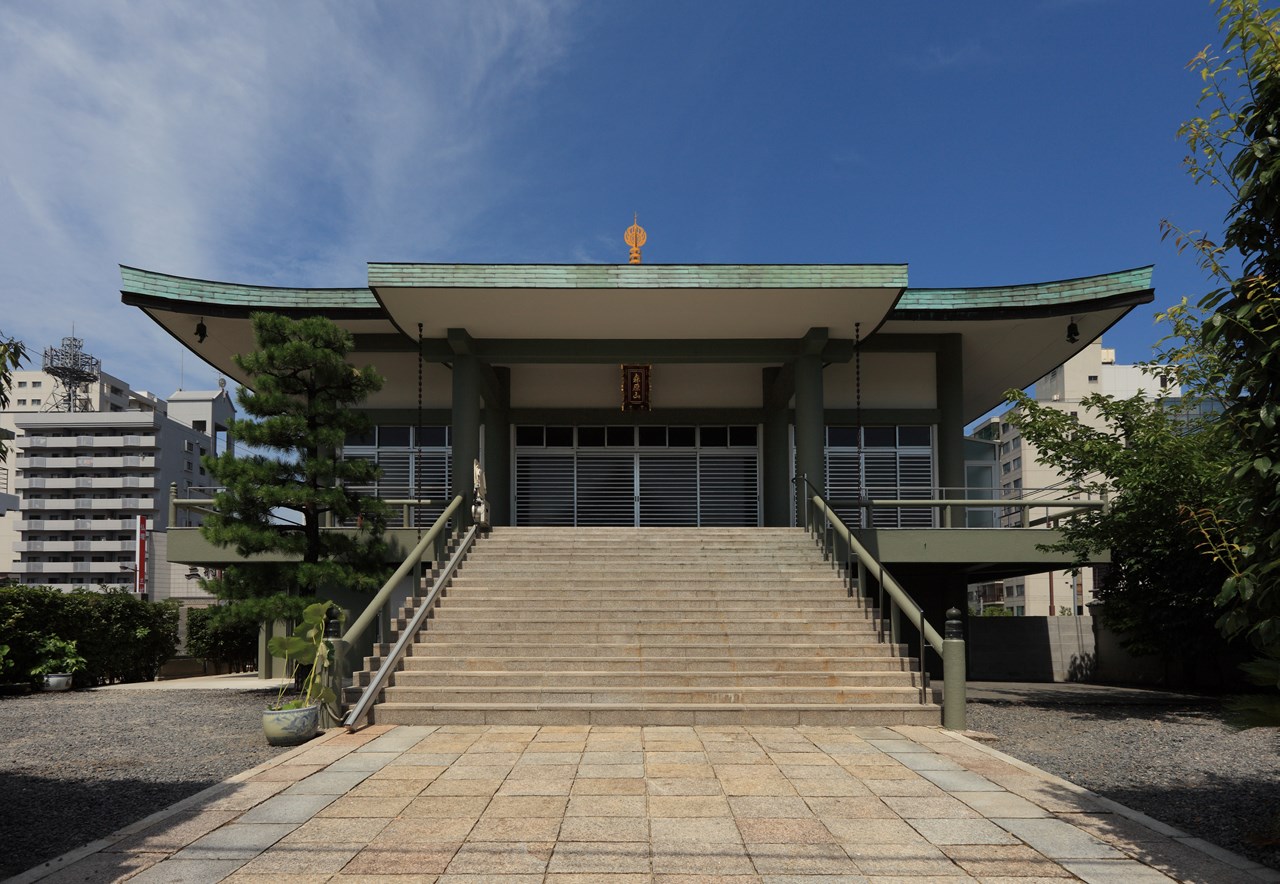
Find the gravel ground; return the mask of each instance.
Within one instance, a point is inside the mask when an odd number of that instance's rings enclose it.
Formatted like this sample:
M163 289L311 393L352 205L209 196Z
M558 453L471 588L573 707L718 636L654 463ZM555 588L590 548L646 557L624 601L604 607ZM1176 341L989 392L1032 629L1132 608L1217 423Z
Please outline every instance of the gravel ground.
M0 697L0 875L0 880L99 838L287 750L265 745L260 715L273 691L187 690L144 691L116 689Z
M1280 729L1266 727L1237 732L1224 724L1218 704L1210 702L1193 708L1125 705L1054 705L975 703L968 708L968 727L998 736L993 748L1270 867L1280 870Z

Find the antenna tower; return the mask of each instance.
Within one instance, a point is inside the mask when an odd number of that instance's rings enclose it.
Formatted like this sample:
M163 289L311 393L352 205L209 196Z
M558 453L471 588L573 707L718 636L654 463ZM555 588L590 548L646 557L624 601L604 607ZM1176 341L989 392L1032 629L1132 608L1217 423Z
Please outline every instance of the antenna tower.
M46 348L43 353L43 371L56 379L58 383L57 391L45 410L74 412L90 410L90 399L83 393L88 386L100 378L101 362L83 351L83 340L75 337L63 337L60 346Z

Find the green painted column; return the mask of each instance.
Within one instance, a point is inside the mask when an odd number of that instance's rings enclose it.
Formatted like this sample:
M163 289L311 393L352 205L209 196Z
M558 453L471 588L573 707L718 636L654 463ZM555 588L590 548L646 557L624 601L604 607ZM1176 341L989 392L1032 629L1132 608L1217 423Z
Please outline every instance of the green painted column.
M511 467L509 394L510 372L509 368L499 367L494 369L496 381L500 387L503 401L493 402L485 401L484 422L484 442L485 460L484 464L492 524L499 526L511 525Z
M452 376L452 485L454 494L463 494L466 502L460 524L470 524L470 502L473 485L473 461L479 457L480 420L479 363L475 356L459 354L454 357Z
M965 485L964 452L963 370L962 337L958 334L940 335L935 360L937 402L940 415L937 430L938 483L947 495L956 496ZM952 512L952 526L962 527L963 510Z
M805 475L819 489L823 489L825 472L824 457L824 417L822 364L820 356L812 353L798 357L795 363L795 434L797 475ZM799 503L813 493L808 489L805 494L797 494L797 524L802 524Z
M771 527L785 527L791 525L789 413L790 384L785 383L782 368L768 367L762 370L764 416L762 446L762 507L763 525Z

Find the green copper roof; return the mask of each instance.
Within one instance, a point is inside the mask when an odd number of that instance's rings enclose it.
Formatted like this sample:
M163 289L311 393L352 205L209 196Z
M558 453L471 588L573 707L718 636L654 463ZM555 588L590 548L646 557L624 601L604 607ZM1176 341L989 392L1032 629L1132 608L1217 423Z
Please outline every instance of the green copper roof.
M358 308L381 309L369 288L283 288L234 284L186 278L121 266L123 290L130 293L168 300L187 302L203 302L222 306L289 309Z
M369 286L373 287L402 288L545 288L552 289L687 288L901 288L907 285L907 265L514 265L370 263L368 269Z
M894 313L922 310L963 310L1053 306L1100 299L1150 290L1153 266L1146 266L1109 274L1050 282L1014 286L946 289L907 288L895 308Z

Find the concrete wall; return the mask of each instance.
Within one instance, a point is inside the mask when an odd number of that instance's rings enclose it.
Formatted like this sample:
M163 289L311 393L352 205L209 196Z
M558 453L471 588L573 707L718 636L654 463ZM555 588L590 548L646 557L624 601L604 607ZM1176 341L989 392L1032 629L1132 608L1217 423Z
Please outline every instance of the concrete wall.
M968 676L971 680L1049 682L1091 681L1097 664L1093 617L1026 617L970 617L967 624L968 652Z

